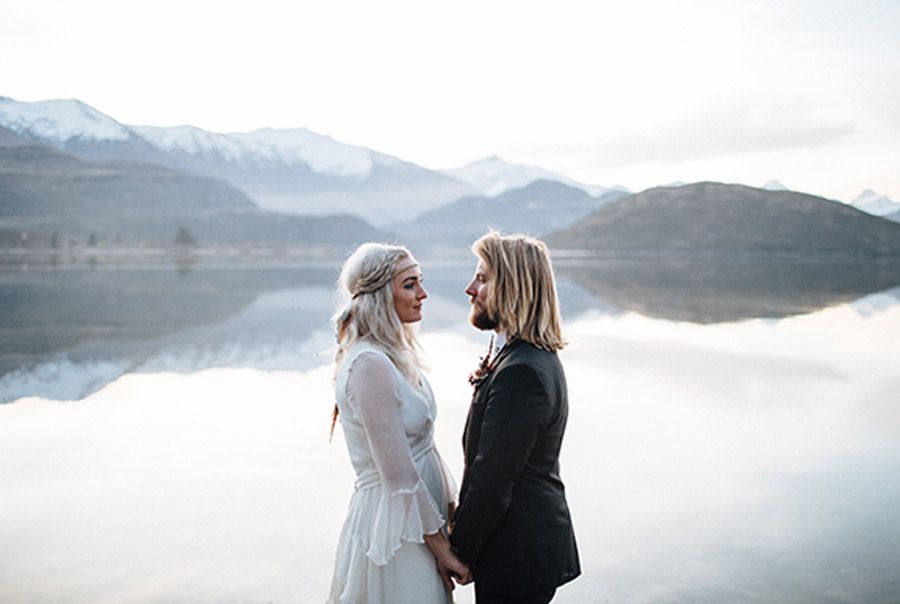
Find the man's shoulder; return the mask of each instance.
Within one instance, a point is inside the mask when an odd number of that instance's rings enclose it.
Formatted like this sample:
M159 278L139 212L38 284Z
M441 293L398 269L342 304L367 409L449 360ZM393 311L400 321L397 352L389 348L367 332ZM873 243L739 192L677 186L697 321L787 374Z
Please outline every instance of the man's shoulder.
M513 344L508 356L508 364L531 363L555 363L558 358L557 352L547 350L525 341L518 341Z
M540 348L530 343L522 341L515 343L514 347L510 349L508 353L499 365L497 369L502 372L508 372L525 376L532 374L536 374L540 380L553 379L561 373L562 369L557 353Z

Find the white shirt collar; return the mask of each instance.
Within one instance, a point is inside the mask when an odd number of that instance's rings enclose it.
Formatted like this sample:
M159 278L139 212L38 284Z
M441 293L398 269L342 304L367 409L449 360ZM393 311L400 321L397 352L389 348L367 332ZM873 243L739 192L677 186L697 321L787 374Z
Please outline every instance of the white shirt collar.
M496 355L503 347L506 344L507 340L505 333L497 331L495 335L494 340L494 344L492 353L492 357Z

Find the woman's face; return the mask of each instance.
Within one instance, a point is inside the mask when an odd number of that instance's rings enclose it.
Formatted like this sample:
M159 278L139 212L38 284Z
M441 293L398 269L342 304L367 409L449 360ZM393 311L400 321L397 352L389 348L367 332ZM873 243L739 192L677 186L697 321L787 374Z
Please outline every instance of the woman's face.
M392 282L392 290L395 309L401 322L406 323L419 322L422 318L422 303L428 295L422 284L422 274L415 259L411 257L406 257L398 263Z

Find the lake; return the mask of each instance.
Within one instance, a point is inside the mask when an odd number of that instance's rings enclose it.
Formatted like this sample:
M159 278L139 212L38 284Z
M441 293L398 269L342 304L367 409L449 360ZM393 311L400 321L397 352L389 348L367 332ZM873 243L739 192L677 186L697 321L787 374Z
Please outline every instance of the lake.
M0 602L324 602L336 543L354 481L339 428L329 443L334 262L163 262L5 263L0 275L0 496ZM568 346L561 354L569 381L570 421L561 461L582 558L584 575L558 591L559 603L830 602L900 602L900 269L894 262L760 259L590 260L560 258L556 261ZM421 334L439 407L437 444L457 478L462 470L461 434L471 391L465 378L487 346L487 336L467 325L468 300L462 292L474 266L468 259L422 259L428 298ZM472 588L459 588L457 602L472 602Z

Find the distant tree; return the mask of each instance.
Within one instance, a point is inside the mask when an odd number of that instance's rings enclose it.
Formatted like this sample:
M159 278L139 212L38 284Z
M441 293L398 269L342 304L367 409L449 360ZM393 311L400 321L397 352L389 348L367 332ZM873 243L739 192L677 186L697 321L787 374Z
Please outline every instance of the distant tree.
M175 237L174 241L176 246L197 246L197 240L190 231L183 227L180 227Z
M95 233L90 233L90 234L87 241L87 245L90 247L95 247L97 244L97 237Z
M0 230L0 247L7 248L20 247L20 234L17 232L6 230Z

